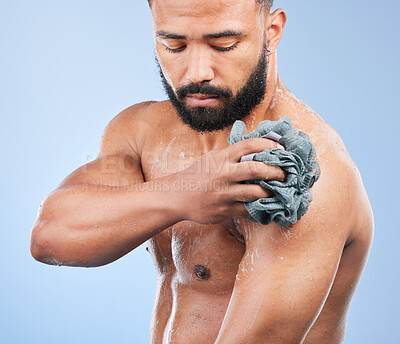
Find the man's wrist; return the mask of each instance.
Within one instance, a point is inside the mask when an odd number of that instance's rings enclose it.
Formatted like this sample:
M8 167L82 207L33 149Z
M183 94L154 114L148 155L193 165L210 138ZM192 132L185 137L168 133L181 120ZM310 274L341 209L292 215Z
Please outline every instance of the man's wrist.
M188 184L178 173L150 181L148 187L155 192L156 198L154 201L158 203L158 209L168 217L174 223L189 219L188 208L188 193L189 189Z

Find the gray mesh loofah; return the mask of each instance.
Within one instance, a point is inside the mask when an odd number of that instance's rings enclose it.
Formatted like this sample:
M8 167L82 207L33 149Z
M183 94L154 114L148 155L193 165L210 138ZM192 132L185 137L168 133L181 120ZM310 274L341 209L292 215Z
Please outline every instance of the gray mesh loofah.
M285 147L285 150L279 149L263 150L265 151L254 154L253 160L263 162L269 165L275 165L280 167L287 173L287 177L284 182L273 180L268 181L262 180L257 180L245 181L245 183L259 184L265 188L272 191L275 196L268 198L262 198L252 202L245 202L246 209L252 217L251 220L256 221L264 225L270 224L273 221L282 227L286 227L297 222L307 211L312 198L309 190L319 178L320 174L320 168L318 163L314 160L316 156L316 152L314 147L310 140L308 135L292 127L292 123L288 116L285 116L278 121L272 121L266 120L259 123L257 129L246 135L246 127L243 121L236 121L233 126L227 142L231 145L244 139L261 137L271 132L275 133L281 136L278 142Z

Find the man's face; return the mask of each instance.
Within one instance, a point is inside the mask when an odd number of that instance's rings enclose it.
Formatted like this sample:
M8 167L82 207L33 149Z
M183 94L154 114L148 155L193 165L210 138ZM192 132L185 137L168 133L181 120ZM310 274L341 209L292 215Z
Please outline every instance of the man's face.
M197 131L210 131L223 129L233 124L235 120L242 118L250 114L252 109L261 102L265 92L266 80L267 51L264 27L264 18L254 0L227 0L223 1L211 0L153 0L152 9L156 52L160 67L160 71L165 89L182 120Z

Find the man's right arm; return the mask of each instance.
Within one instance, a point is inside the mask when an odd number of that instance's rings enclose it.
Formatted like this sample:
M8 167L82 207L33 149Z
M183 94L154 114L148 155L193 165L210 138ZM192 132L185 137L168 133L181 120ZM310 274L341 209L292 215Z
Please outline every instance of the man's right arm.
M97 159L79 168L64 180L57 189L50 194L41 205L31 234L31 252L34 258L45 263L78 266L100 266L116 260L164 229L181 220L175 206L174 193L169 191L170 178L167 177L144 183L136 142L130 133L140 130L132 119L137 111L142 111L146 104L141 104L124 111L111 121L103 135Z
M284 173L280 168L255 161L239 163L240 156L276 147L276 143L270 140L258 138L241 141L225 149L211 151L201 157L185 170L157 179L145 181L142 173L138 146L132 133L141 132L140 121L135 121L135 114L151 106L147 104L139 104L124 111L113 119L105 130L97 159L79 168L64 180L59 187L48 196L41 205L31 234L31 252L34 258L44 263L77 266L100 266L111 262L123 256L156 234L180 221L187 220L203 223L217 223L233 216L249 216L243 203L269 196L269 192L255 184L241 184L242 180L265 179L284 179ZM191 191L180 186L194 184L201 186Z

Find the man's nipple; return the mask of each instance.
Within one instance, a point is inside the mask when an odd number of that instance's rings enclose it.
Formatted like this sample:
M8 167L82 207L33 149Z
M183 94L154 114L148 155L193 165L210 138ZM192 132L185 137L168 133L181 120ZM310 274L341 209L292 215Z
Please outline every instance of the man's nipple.
M194 268L194 274L199 278L204 280L208 280L210 277L211 276L210 271L207 267L200 265L196 265Z

